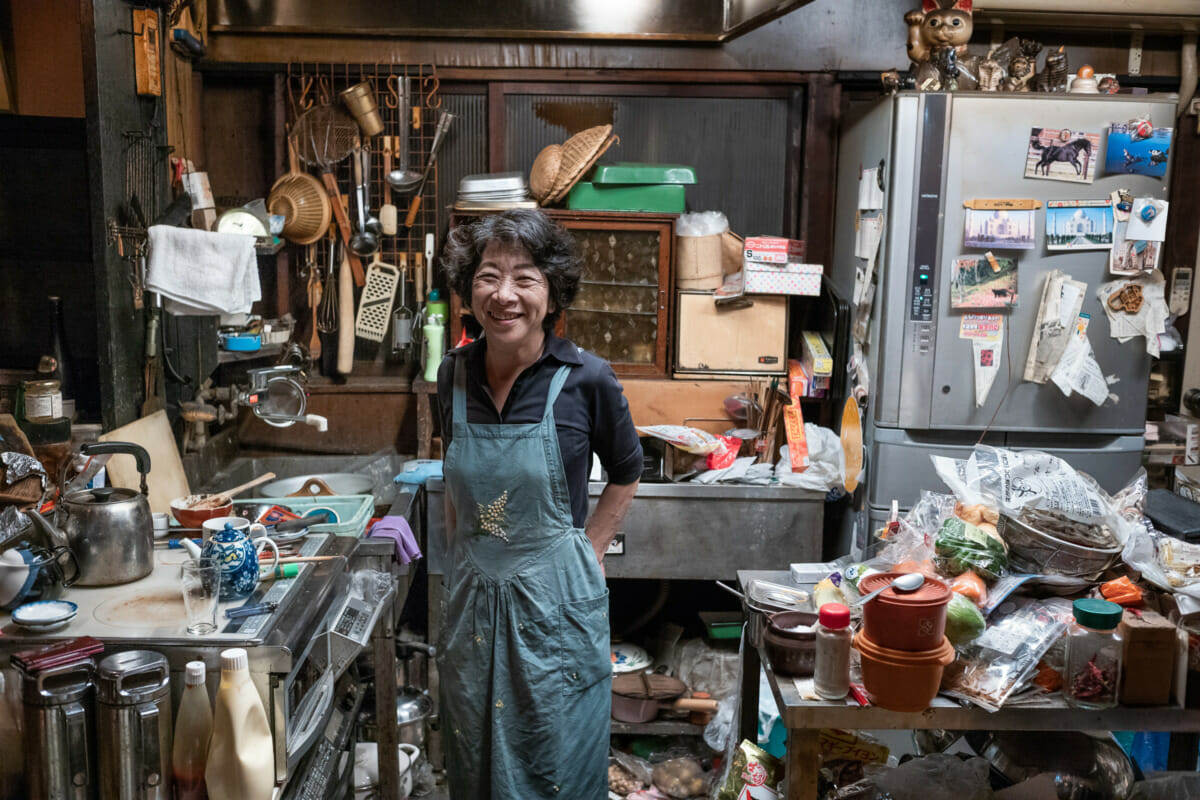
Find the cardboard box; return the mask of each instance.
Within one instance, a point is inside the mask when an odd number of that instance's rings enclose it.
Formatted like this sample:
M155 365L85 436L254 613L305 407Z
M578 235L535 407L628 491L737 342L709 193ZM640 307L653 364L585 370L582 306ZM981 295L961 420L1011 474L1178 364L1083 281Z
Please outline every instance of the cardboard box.
M801 362L812 376L830 378L833 372L833 358L821 334L815 331L801 331L802 347Z
M749 294L773 294L818 296L821 292L822 265L798 263L794 262L769 264L748 260L743 261L744 282L744 293Z
M680 291L678 295L677 334L675 363L677 372L709 372L725 374L741 373L751 375L786 375L787 330L788 312L786 297L753 297L753 304L746 307L716 306L711 293Z
M791 262L800 262L804 259L805 245L803 241L769 236L755 236L745 238L744 249L744 260L759 263L785 264Z
M1174 623L1154 611L1136 612L1126 609L1117 630L1122 639L1123 663L1119 698L1122 705L1166 705L1170 703L1173 678L1176 670L1177 640L1177 629Z

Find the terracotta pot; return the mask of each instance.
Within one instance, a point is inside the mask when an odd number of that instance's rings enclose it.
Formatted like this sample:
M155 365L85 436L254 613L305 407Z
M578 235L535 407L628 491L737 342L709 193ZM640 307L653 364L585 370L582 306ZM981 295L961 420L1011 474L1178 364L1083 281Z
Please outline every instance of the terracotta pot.
M903 651L882 647L871 639L865 631L861 631L853 638L853 645L860 652L863 681L874 705L893 711L916 712L925 710L938 691L944 667L954 661L955 652L949 641L943 637L939 646L922 652Z
M900 592L888 587L879 596L863 605L863 629L874 643L890 649L917 652L938 648L944 636L947 606L951 597L950 587L942 580L926 578L925 583L915 592ZM863 595L888 584L903 573L888 572L869 575L861 580L858 589Z
M803 677L812 675L815 664L815 631L802 632L789 629L799 626L812 626L816 624L817 615L809 612L793 611L786 611L772 614L763 636L763 642L768 661L775 672L782 675Z

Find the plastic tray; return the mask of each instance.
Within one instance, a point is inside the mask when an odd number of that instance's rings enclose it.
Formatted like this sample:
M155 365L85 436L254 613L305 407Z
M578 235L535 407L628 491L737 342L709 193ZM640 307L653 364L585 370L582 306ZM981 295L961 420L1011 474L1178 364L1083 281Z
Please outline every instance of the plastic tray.
M579 182L572 187L567 197L567 208L575 210L599 210L636 211L666 213L682 213L685 209L685 187L680 184L601 184L590 182Z
M374 495L335 495L331 496L234 499L234 506L257 505L279 505L302 515L316 508L326 508L332 510L338 517L338 522L312 525L309 529L311 533L327 533L344 536L362 537L365 533L366 526L374 510Z
M710 639L735 639L741 637L744 619L741 612L706 611L697 613L705 626Z
M591 179L593 183L604 184L696 184L695 170L691 166L680 165L625 162L597 164Z

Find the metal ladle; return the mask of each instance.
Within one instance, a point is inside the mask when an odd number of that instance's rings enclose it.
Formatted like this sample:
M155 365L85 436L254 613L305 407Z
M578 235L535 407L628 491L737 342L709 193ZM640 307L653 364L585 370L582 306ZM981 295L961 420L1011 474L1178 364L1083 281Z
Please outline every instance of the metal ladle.
M889 583L875 590L856 601L855 606L862 606L890 587L901 593L910 593L916 591L923 585L925 578L921 573L908 573L898 577Z
M383 229L382 224L378 218L372 215L369 200L370 172L369 151L364 148L360 151L361 155L363 180L361 184L361 202L365 219L363 225L364 229L377 237L383 235Z
M359 256L370 256L379 249L379 237L367 228L363 185L362 161L358 154L351 160L353 176L356 188L356 199L358 222L358 230L351 235L349 246Z

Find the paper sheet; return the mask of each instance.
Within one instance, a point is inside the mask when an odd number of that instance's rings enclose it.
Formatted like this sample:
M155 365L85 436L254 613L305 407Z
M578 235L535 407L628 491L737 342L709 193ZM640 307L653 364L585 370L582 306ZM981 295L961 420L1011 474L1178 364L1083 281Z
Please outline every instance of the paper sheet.
M878 250L883 228L883 218L878 216L860 217L858 221L858 228L856 232L855 254L858 258L874 260Z
M1109 398L1108 384L1095 358L1094 353L1086 334L1090 318L1087 314L1082 314L1078 317L1075 329L1075 335L1071 337L1059 362L1050 378L1068 398L1075 392L1086 397L1099 407Z
M972 343L976 406L981 407L985 404L999 369L1002 355L1004 316L997 314L964 314L960 321L959 338L970 339Z
M1086 284L1069 278L1058 269L1046 275L1036 321L1035 329L1023 375L1024 380L1044 384L1053 372L1068 345L1074 329L1074 323L1081 311Z
M1158 335L1166 331L1166 320L1169 314L1165 298L1165 280L1161 272L1156 270L1152 272L1108 282L1098 288L1097 296L1109 320L1110 335L1123 343L1137 336L1146 336L1146 351L1156 357L1160 354ZM1113 310L1108 304L1109 298L1132 282L1142 287L1143 302L1137 313Z
M858 210L877 210L883 208L883 192L879 185L879 168L873 168L863 169L859 184L858 203Z

